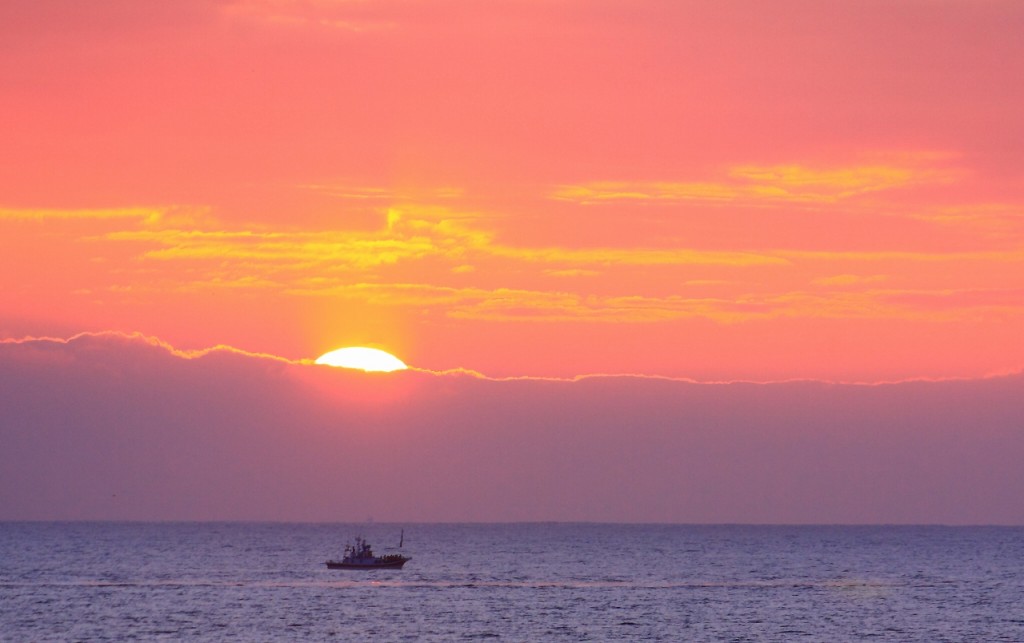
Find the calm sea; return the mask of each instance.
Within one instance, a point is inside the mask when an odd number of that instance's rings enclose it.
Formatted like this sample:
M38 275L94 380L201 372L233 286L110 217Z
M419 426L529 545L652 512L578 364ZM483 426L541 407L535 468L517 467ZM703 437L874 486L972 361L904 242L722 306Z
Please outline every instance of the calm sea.
M457 525L166 523L0 523L0 638L4 641L157 639L446 641L491 638L515 641L577 640L886 641L1024 641L1024 528L712 526L568 524ZM400 571L331 571L322 563L340 555L345 541L362 533L381 551L397 545L402 526L409 563Z

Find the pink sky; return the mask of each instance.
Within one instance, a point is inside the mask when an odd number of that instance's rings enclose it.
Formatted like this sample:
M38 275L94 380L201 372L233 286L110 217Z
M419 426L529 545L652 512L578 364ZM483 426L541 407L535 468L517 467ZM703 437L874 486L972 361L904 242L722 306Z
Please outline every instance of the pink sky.
M182 348L227 344L299 360L345 345L373 344L425 369L469 368L493 375L659 374L704 380L814 378L864 382L919 377L980 376L1019 369L1024 361L1020 332L1024 299L1021 150L1024 104L1024 10L1019 2L670 2L268 1L89 4L43 1L6 3L0 10L0 119L4 124L0 165L1 334L12 337L113 330L158 336Z
M1020 376L1024 360L1024 4L1015 0L662 1L272 0L83 3L61 0L16 0L0 4L0 354L10 413L0 413L6 448L0 516L363 518L321 494L303 504L304 490L356 485L355 473L332 469L350 441L402 444L393 456L361 464L366 491L390 499L378 519L538 519L797 522L1022 521L1007 499L1024 491L1008 457L1020 454ZM344 345L391 351L417 371L378 377L315 368L307 361ZM146 493L120 507L98 502L133 485ZM237 351L189 360L180 356L217 346ZM244 500L259 479L263 495Z

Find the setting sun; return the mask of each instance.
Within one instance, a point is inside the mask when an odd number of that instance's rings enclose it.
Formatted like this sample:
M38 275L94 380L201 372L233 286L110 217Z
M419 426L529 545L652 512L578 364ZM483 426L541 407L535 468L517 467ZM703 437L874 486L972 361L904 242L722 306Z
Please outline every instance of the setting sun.
M347 347L324 353L314 363L338 367L360 369L365 371L388 372L407 369L407 365L403 361L383 350L363 347Z

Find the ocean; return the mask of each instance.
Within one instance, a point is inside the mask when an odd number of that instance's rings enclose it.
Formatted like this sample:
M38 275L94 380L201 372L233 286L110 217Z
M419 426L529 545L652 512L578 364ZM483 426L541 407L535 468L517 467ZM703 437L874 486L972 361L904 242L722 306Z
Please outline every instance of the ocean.
M0 641L169 639L230 640L447 641L487 639L514 641L1024 641L1024 527L868 526L718 526L532 523L486 524L72 523L0 523ZM361 534L382 554L397 546L404 528L404 553L412 557L403 570L349 571L327 569L323 561L341 556L344 543Z

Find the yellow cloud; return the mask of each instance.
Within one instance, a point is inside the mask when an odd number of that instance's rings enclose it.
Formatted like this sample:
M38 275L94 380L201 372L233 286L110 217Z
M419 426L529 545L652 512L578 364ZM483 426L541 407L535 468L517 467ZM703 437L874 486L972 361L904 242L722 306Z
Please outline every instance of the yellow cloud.
M895 154L891 162L820 168L796 164L785 164L769 166L744 165L731 168L722 179L715 181L694 181L672 182L641 181L633 182L598 181L574 185L559 185L551 194L551 198L585 204L628 201L647 202L787 202L832 203L867 193L926 183L949 182L962 175L959 171L934 164L950 159L949 155L919 154Z
M879 165L857 166L833 169L817 169L796 165L780 165L771 167L744 166L733 168L729 175L748 182L753 189L767 190L769 195L798 200L821 200L832 201L871 191L876 191L904 186L932 175L914 168Z
M1024 261L1024 248L1001 251L930 252L916 251L825 251L803 250L779 250L774 253L795 263L805 261L820 261L833 263L848 262L875 262L882 261L925 262L952 262L959 263L971 261L978 261L992 263L1015 263Z
M313 272L321 276L368 273L389 266L428 261L441 262L423 274L467 274L485 262L491 272L524 263L548 266L539 275L560 276L592 274L621 266L678 266L709 265L747 267L788 264L788 259L770 254L689 249L613 248L532 248L499 244L493 233L476 226L483 217L473 213L457 213L444 208L408 205L387 210L385 227L375 231L226 230L169 228L118 230L100 237L117 242L139 242L155 246L141 253L141 259L165 261L190 262L196 266L193 279L224 287L290 287L306 273Z
M956 226L995 238L1019 240L1024 237L1024 205L1010 203L982 203L976 204L941 207L917 212L911 215L915 218L944 226Z
M1007 242L958 253L907 250L863 251L794 250L741 245L749 240L739 237L725 249L673 247L584 247L528 246L507 241L495 215L409 201L390 203L391 191L347 186L339 198L361 201L379 199L380 222L376 229L330 230L221 226L202 209L157 207L101 210L0 210L0 220L109 221L108 225L66 225L70 238L79 239L84 226L90 243L122 244L119 252L95 252L95 256L131 257L137 261L118 264L106 274L113 283L96 284L92 291L111 293L128 285L136 291L260 290L306 297L335 297L372 305L406 307L467 319L646 323L697 316L728 324L786 316L827 317L926 317L930 311L946 316L961 314L952 304L969 300L930 293L936 270L911 269L910 263L942 262L967 264L976 275L1014 272L998 265L1024 263L1024 246ZM914 172L888 172L878 164L815 172L799 166L739 167L729 176L735 185L638 183L625 190L614 184L594 184L590 187L614 199L641 198L645 189L660 200L748 198L836 198L916 181ZM964 218L991 216L1010 223L1017 211L1009 205L990 208L934 210L939 215ZM873 290L891 274L891 284L920 290Z
M167 213L165 209L136 207L134 208L87 209L22 209L0 208L0 219L34 221L57 220L136 220L145 223L159 223Z
M223 6L221 10L226 17L256 21L277 27L330 29L351 32L376 31L395 28L395 23L383 20L376 20L353 14L347 15L346 10L364 3L359 0L308 0L304 2L295 2L291 0L235 0Z
M94 222L107 222L113 225L122 225L128 222L144 226L148 229L156 229L177 226L207 226L216 224L207 207L174 205L172 206L157 206L110 208L67 208L63 209L51 208L0 208L0 220L17 221Z
M898 291L865 291L859 288L885 280L883 275L836 271L823 277L821 271L858 262L1024 262L1024 251L953 253L890 251L845 252L776 250L756 253L683 249L622 248L532 248L500 244L494 234L478 227L484 216L409 204L388 210L386 224L374 232L310 231L139 229L108 233L108 240L144 242L156 246L142 253L142 259L187 262L191 269L164 273L164 283L150 282L150 286L188 291L219 289L269 289L300 296L342 297L370 305L416 308L458 318L495 321L563 321L645 323L695 317L730 323L786 316L835 317L905 317L917 314L897 297ZM445 277L510 274L519 282L525 274L531 284L554 284L550 280L622 271L630 266L646 268L697 266L749 267L772 266L797 269L816 286L841 287L841 292L764 292L744 294L742 280L733 282L725 296L697 297L677 294L642 296L625 292L600 296L535 288L487 288L444 285ZM381 269L406 264L417 266L411 271L381 273ZM523 264L539 264L540 270L523 272ZM679 283L700 286L701 280L679 279ZM704 279L703 284L721 285L722 279ZM407 283L417 273L425 283Z
M580 268L572 268L568 269L554 269L544 270L545 274L556 277L586 277L597 276L602 274L600 271Z
M744 195L744 191L734 186L726 184L688 182L624 182L600 181L576 185L565 185L557 187L551 195L554 199L586 204L606 202L635 201L673 202L678 201L732 201Z
M118 231L106 235L107 239L117 241L145 241L164 247L142 253L143 258L166 260L186 260L249 261L301 270L329 264L337 268L345 267L363 269L445 253L425 237L403 238L386 238L373 235L330 231L313 232L206 231L169 229L154 230Z
M614 248L596 248L574 249L551 247L547 248L497 247L490 248L490 253L496 256L536 263L565 264L608 267L614 265L710 265L751 266L782 265L788 263L786 259L766 253L740 252L684 249Z
M464 189L456 187L439 187L419 188L411 187L401 188L361 185L357 183L345 181L334 181L336 182L300 184L298 188L315 192L339 199L352 200L372 201L384 203L411 202L440 199L444 200L457 198L464 195Z
M832 286L849 286L863 284L880 282L888 279L887 275L867 275L841 274L819 278L812 281L815 285Z
M918 320L957 319L974 314L978 306L995 306L1009 314L1024 315L1024 303L1017 290L972 297L943 290L913 289L857 290L825 293L800 291L740 295L733 297L640 296L636 295L600 296L566 292L505 288L487 289L470 287L460 288L415 284L377 284L361 283L299 291L303 294L353 300L365 304L433 310L453 318L495 322L527 322L652 323L698 317L731 324L786 317L849 319L913 319Z

